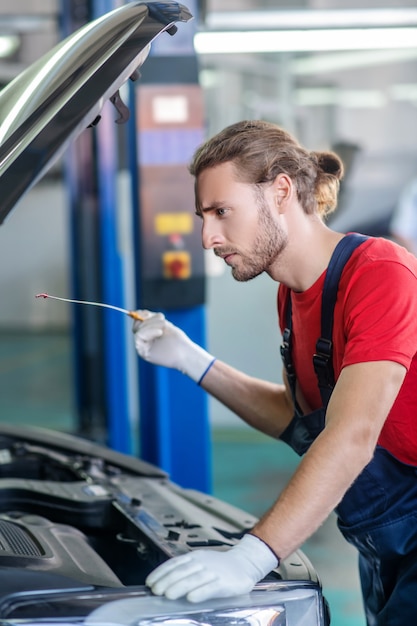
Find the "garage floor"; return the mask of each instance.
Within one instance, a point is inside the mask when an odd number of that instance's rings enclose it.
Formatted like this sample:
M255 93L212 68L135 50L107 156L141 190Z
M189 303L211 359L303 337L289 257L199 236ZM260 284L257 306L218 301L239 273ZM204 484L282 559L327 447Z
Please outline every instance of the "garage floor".
M71 432L73 429L69 339L65 334L39 334L5 333L0 335L0 421L18 424L29 424ZM261 515L272 503L288 479L297 463L297 456L284 445L264 437L245 427L227 428L216 428L213 433L213 494L255 515ZM366 626L362 612L358 578L356 568L356 552L340 537L333 515L302 548L320 574L326 596L330 604L333 626Z

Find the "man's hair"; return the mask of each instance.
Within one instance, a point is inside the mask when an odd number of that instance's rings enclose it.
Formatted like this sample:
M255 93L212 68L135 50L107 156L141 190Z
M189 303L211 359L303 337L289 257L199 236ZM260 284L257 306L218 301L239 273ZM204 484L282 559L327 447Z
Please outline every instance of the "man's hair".
M340 180L343 175L343 163L336 153L326 151L316 152L307 150L289 133L275 124L259 120L250 121L246 120L230 125L200 146L195 153L189 168L191 174L197 179L201 172L209 168L228 162L233 162L238 180L247 183L257 185L274 181L278 174L285 173L290 177L295 185L299 202L307 214L318 213L322 218L336 209Z

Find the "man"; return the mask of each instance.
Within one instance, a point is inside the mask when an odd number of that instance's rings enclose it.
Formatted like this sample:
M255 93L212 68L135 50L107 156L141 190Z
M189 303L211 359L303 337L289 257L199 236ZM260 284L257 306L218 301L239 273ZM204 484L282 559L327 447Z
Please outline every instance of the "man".
M182 371L253 427L273 437L286 440L303 456L293 476L270 510L238 544L226 552L199 550L167 561L149 575L147 582L154 593L174 598L185 596L194 603L208 598L245 593L311 536L335 508L342 533L359 549L362 587L368 624L411 624L416 617L417 591L417 260L401 247L385 239L367 238L352 253L342 270L335 307L331 311L333 355L331 365L334 381L325 400L319 389L313 358L321 331L321 300L327 269L334 252L346 238L326 226L325 217L335 207L343 165L335 153L309 152L284 130L263 121L243 121L226 128L198 149L189 170L195 178L196 212L202 220L202 244L229 264L235 280L247 281L265 272L279 284L278 307L280 326L287 338L285 354L287 370L283 386L250 377L214 358L158 313L143 312L147 319L134 325L136 350L146 360ZM318 428L308 425L318 415L324 417ZM299 425L307 430L307 439L297 435Z

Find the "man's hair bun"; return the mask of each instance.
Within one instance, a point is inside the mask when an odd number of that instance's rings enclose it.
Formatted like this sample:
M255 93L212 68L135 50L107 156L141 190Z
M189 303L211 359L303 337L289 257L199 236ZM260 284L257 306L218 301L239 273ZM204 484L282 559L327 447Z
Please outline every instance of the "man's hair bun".
M322 151L320 152L312 152L311 154L316 162L319 168L324 172L328 174L335 176L338 180L342 179L344 172L343 162L337 154L333 152L327 151Z

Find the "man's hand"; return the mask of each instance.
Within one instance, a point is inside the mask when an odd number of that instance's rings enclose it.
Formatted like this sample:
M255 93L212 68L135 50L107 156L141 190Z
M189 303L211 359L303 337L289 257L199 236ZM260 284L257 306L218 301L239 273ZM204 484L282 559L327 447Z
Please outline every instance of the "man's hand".
M265 543L253 535L246 534L239 543L228 551L222 552L211 550L197 550L188 554L173 558L162 564L147 577L146 583L156 595L164 595L170 599L177 599L185 596L191 602L199 602L212 598L226 597L246 593L252 590L255 584L263 578L280 563L278 559Z
M199 384L202 379L215 360L213 356L195 343L180 329L168 321L162 313L154 313L147 311L137 311L145 321L135 321L133 328L136 350L143 359L154 364L176 369L187 375Z

